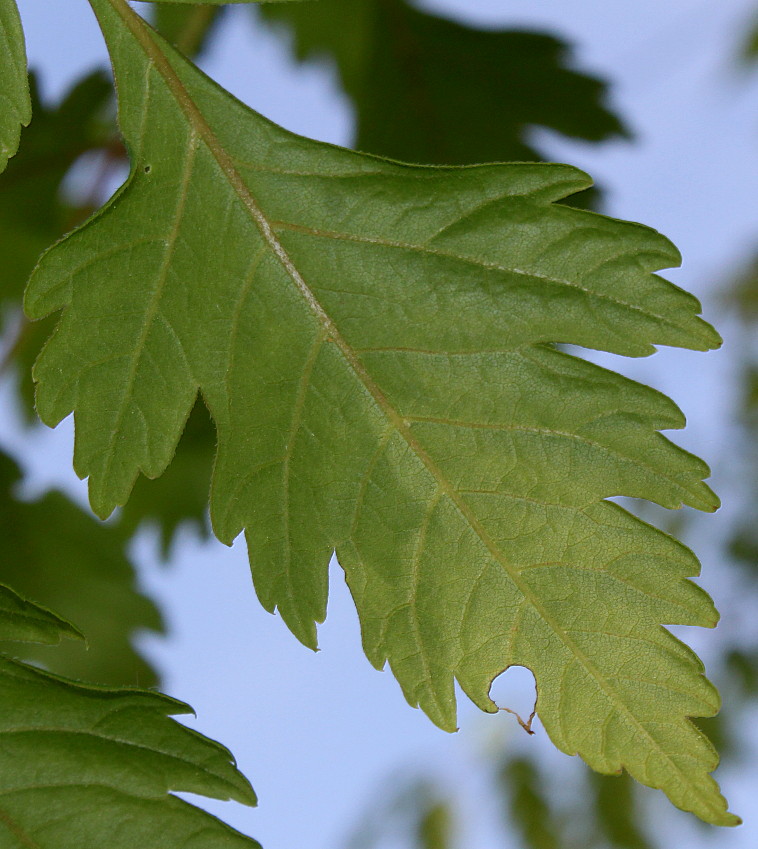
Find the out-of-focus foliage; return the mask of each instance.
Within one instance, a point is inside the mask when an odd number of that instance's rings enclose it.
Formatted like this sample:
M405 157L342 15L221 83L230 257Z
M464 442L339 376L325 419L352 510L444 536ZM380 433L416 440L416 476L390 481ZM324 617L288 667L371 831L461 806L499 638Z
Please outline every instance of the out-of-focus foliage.
M755 14L751 22L746 28L746 34L743 39L740 52L742 61L747 64L752 65L758 60L758 14Z
M628 775L604 776L589 772L579 764L563 764L569 780L557 781L537 759L526 755L521 747L515 747L522 754L508 753L514 742L510 737L486 748L477 760L480 776L477 786L488 787L487 798L477 798L474 814L479 820L496 815L498 822L490 822L490 827L523 849L658 849L663 847L648 837L646 808L641 804L640 791L649 797L649 792L635 784ZM420 775L416 767L404 775L400 772L384 784L393 792L378 792L376 796L388 800L364 815L351 840L346 841L344 849L468 849L475 841L462 813L467 807L465 788L451 776L445 786L434 772Z
M210 529L207 513L213 455L215 447L215 436L208 411L202 400L198 399L189 416L175 454L166 472L153 480L140 476L136 482L133 496L121 510L118 521L126 532L133 532L145 521L157 527L160 535L160 547L164 558L169 556L172 538L181 524L188 523L203 537L208 536Z
M535 759L522 755L514 757L501 757L496 783L502 812L502 822L505 830L517 830L525 849L587 849L654 849L644 831L645 818L638 797L638 789L628 775L604 776L574 768L575 782L568 786L570 793L561 793L561 788L549 782L546 772Z
M92 212L98 203L97 189L111 162L124 154L116 138L112 102L112 86L105 73L95 72L78 82L57 107L49 108L40 102L34 75L30 77L34 120L24 132L21 149L0 176L0 304L6 316L14 317L8 323L11 338L6 337L5 367L13 365L17 369L23 409L31 421L33 397L31 367L42 345L52 331L54 324L48 321L30 323L21 318L21 301L25 284L41 252ZM63 183L71 168L85 154L91 154L93 167L87 175L92 191L80 192L82 200L71 200L63 190Z
M0 453L0 581L58 612L80 625L87 639L86 643L68 641L54 648L30 643L15 648L13 653L67 676L100 684L153 686L157 683L157 674L132 645L135 634L142 629L161 630L161 618L156 608L137 588L134 570L127 556L128 537L116 526L99 522L60 493L52 492L35 501L20 501L12 494L20 472L6 455Z
M198 57L208 44L215 27L223 11L222 6L206 4L192 6L157 3L153 12L152 21L157 30L182 53L189 57Z
M409 849L455 849L458 845L456 838L458 819L454 803L448 794L438 786L433 776L419 779L411 777L393 778L377 796L382 801L375 805L362 817L345 844L346 849L391 849L396 846L398 840Z
M756 256L739 277L732 291L731 298L742 326L742 348L745 354L745 360L742 366L742 386L740 415L744 433L743 454L744 483L750 491L751 499L748 508L744 510L735 533L731 541L731 554L753 579L758 580L758 524L755 520L753 509L758 503L758 413L758 321L758 256Z
M565 826L553 809L541 785L537 766L534 762L525 758L505 759L498 772L498 779L501 790L500 796L503 812L503 823L506 828L518 831L525 845L537 849L562 849L567 845L563 837Z
M51 109L40 103L34 76L30 77L35 121L23 132L23 142L19 153L11 159L5 171L0 177L0 254L3 259L0 269L0 300L18 302L31 269L42 251L95 208L96 198L89 208L70 204L60 190L64 179L73 164L85 153L115 145L113 118L108 108L112 100L112 86L105 73L95 72L77 83L57 107ZM99 179L96 171L92 181Z
M536 160L542 158L529 141L529 130L540 126L583 140L600 141L625 132L620 120L605 107L605 86L600 80L573 69L568 44L550 35L520 31L480 30L417 10L405 0L320 0L316 2L260 6L254 12L270 22L284 25L297 59L325 58L335 62L343 88L353 101L357 115L355 148L408 162L458 164L478 162Z
M596 828L595 835L595 844L601 846L609 846L615 849L652 849L652 845L645 833L646 817L640 814L640 806L636 804L635 797L636 789L634 783L627 774L616 776L605 776L589 773L588 780L592 790ZM588 820L588 826L592 821L591 816Z

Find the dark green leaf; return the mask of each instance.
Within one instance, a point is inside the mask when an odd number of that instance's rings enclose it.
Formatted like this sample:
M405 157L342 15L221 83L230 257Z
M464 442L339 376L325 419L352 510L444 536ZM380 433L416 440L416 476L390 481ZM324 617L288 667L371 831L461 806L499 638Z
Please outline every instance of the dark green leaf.
M535 160L541 158L528 139L534 126L549 128L565 135L595 142L625 132L619 121L603 104L605 87L601 81L572 69L567 45L551 35L517 31L478 30L418 11L403 0L320 0L314 3L262 7L260 12L267 20L286 23L291 28L294 50L299 59L318 57L334 58L344 87L356 106L358 122L356 148L405 161L447 164L513 160Z
M115 690L77 684L0 656L0 688L3 694L0 715L0 845L13 849L131 849L138 847L160 849L255 849L258 844L170 793L182 791L255 805L255 794L246 779L236 769L231 755L224 747L169 719L169 715L192 713L187 705L154 692L127 689ZM78 632L66 622L0 587L0 640L33 638L36 631L47 643L57 636L76 636Z
M175 4L160 2L155 6L152 18L154 26L167 40L188 57L196 57L205 49L222 10L220 6L203 3L197 5Z
M59 644L63 636L76 639L85 639L78 629L66 620L38 605L28 603L9 588L0 583L0 639L16 642L35 642L45 644Z
M55 648L27 645L13 652L70 677L106 684L137 684L148 686L157 683L157 676L150 666L134 649L131 642L138 629L161 629L160 616L152 603L136 589L134 569L126 556L127 538L116 526L102 524L76 506L60 493L54 492L35 502L18 501L12 494L19 472L8 456L0 454L0 580L79 623L89 643L69 643Z

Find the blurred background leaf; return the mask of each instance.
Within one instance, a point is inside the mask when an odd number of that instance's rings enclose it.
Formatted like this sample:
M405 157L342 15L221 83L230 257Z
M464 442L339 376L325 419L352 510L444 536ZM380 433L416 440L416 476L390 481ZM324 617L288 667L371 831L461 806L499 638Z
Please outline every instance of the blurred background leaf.
M503 760L498 770L497 779L501 792L500 800L504 827L518 832L525 845L537 849L563 849L569 845L563 837L565 825L544 792L537 765L530 759L519 757Z
M361 818L346 844L346 849L385 849L396 846L398 841L409 849L453 849L457 820L454 804L445 791L441 789L433 776L416 777L402 774L390 778L376 796L380 801L369 808Z
M197 58L207 46L223 9L222 7L205 4L192 6L157 3L152 11L152 23L161 34L187 56Z
M461 164L496 161L531 161L543 158L528 139L532 127L545 127L570 137L598 142L626 133L620 119L605 106L606 86L601 80L572 69L570 46L553 36L533 32L476 29L419 11L404 0L320 0L314 4L264 5L253 11L268 21L281 27L299 61L323 57L335 62L342 86L353 101L357 114L355 148L404 161L431 164Z
M127 556L128 538L116 525L103 523L75 505L60 492L50 492L37 501L27 502L14 498L13 490L20 477L19 469L7 455L0 453L0 580L24 596L56 611L65 618L76 622L86 638L86 643L67 641L59 646L28 644L0 647L6 653L36 663L65 676L98 684L153 686L158 683L157 673L132 645L135 634L142 629L162 631L161 616L152 602L139 591L133 566Z
M34 74L30 78L34 120L23 133L20 149L0 178L0 305L3 309L3 326L6 351L2 365L3 371L13 365L17 369L23 409L29 421L34 420L31 366L54 325L51 321L29 322L22 316L21 303L25 284L40 254L98 207L97 188L111 162L124 154L115 134L112 84L105 73L97 71L78 82L56 108L48 108L40 102ZM76 201L66 197L63 188L64 181L73 165L86 155L93 156L85 173L92 186Z

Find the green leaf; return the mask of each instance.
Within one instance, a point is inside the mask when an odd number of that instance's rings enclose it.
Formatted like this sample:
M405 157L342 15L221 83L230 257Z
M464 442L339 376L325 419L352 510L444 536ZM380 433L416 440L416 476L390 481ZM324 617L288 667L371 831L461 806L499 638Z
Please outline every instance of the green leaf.
M152 478L165 470L199 389L217 427L218 447L211 493L211 518L216 535L227 544L246 528L257 595L310 646L325 615L328 560L335 549L358 607L366 653L377 668L389 662L407 697L443 728L455 729L455 679L482 710L497 711L488 694L492 679L513 664L531 668L538 682L540 719L558 747L605 773L626 769L641 782L663 789L675 804L717 824L736 824L709 773L718 763L713 748L685 717L715 714L720 702L695 655L659 624L716 625L711 599L687 578L700 570L693 553L604 498L621 494L712 511L719 502L702 480L709 469L656 431L685 424L676 406L659 393L550 347L556 341L641 357L662 343L704 350L720 343L694 298L651 273L680 259L668 241L650 229L553 203L590 183L587 176L568 166L536 164L443 168L409 167L299 138L269 123L218 88L152 31L122 0L92 0L111 51L120 93L120 124L133 157L131 178L105 209L42 258L25 301L31 318L65 310L35 369L40 415L49 425L76 411L75 469L89 478L92 505L103 516L125 501L140 470Z
M183 791L255 805L255 794L246 779L236 770L230 753L224 747L169 719L169 715L191 713L189 706L155 692L125 689L117 690L81 685L0 656L0 689L3 697L0 713L0 846L43 849L133 849L137 847L204 849L253 849L259 845L207 814L171 795L169 791ZM61 636L79 636L78 631L65 621L0 586L0 640L41 638L47 643Z
M0 173L4 170L9 158L17 151L21 128L31 121L31 105L27 77L26 54L23 31L15 0L0 0Z
M52 649L45 646L27 645L18 654L60 674L102 684L138 684L149 687L157 683L156 671L134 650L131 642L136 632L143 629L162 630L161 617L152 602L137 590L134 570L125 553L129 540L122 530L112 525L103 525L72 503L61 493L53 492L34 502L19 501L11 495L19 477L17 466L5 455L0 452L0 580L58 611L81 626L88 638L88 644L72 643Z
M298 59L329 57L335 61L344 89L353 100L357 113L356 148L406 161L446 164L512 160L524 161L542 158L529 142L529 134L536 125L573 137L596 142L625 132L620 122L604 105L605 86L601 81L572 69L568 45L553 36L523 31L479 30L416 10L404 0L320 0L316 3L264 6L255 11L269 21L287 24L292 32L293 49Z
M82 633L68 621L36 604L29 603L8 587L0 583L0 639L17 642L33 642L58 645L64 636L76 639L84 639Z

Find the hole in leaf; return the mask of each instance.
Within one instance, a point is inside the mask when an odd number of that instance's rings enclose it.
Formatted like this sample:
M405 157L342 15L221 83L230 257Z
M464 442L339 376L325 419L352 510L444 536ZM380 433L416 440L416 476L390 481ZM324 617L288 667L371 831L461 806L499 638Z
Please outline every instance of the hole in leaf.
M535 681L532 671L522 666L512 666L495 679L490 690L490 696L500 709L512 713L522 726L532 734L530 718L535 708L537 694Z

